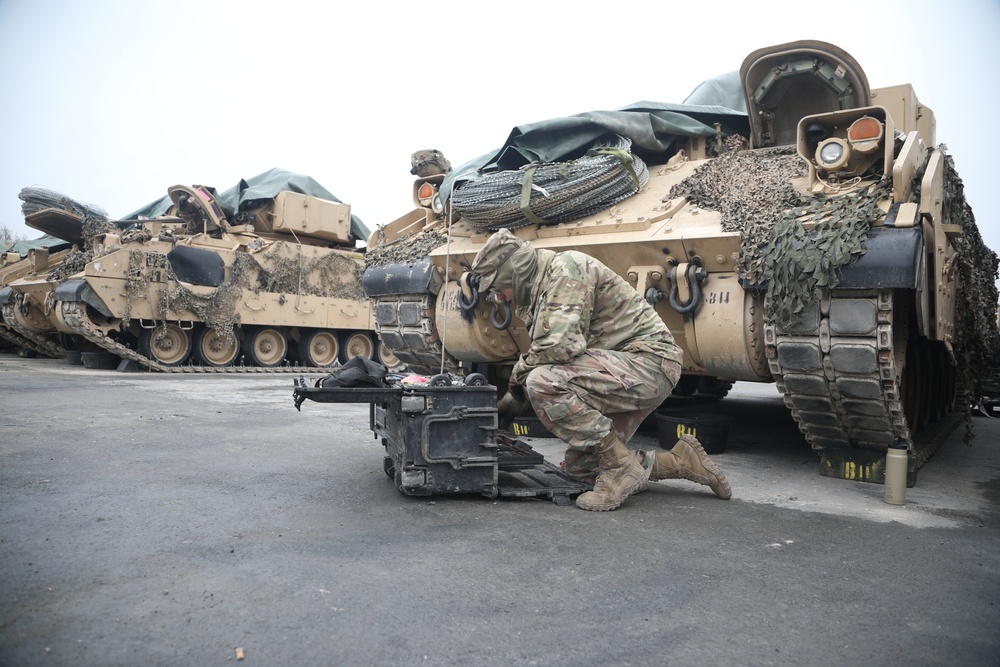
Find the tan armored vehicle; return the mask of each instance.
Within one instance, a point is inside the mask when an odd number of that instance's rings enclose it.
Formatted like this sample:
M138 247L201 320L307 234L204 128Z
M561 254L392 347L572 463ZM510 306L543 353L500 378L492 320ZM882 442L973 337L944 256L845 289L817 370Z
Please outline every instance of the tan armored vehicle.
M22 264L0 292L0 314L2 318L2 335L18 346L52 358L61 358L64 353L60 333L50 320L51 296L57 281L55 273L73 251L68 249L51 254L48 248L31 248Z
M47 312L52 327L148 369L171 371L290 371L307 367L327 367L356 355L379 358L370 302L361 294L359 280L364 255L354 249L357 239L368 233L346 204L302 192L321 188L312 179L273 169L218 196L210 187L180 185L169 188L167 197L148 206L130 228L94 236L93 257L83 270L53 287ZM17 300L20 286L13 282L9 301ZM225 200L230 200L233 214L227 214Z
M52 358L66 358L74 363L82 363L81 352L100 352L99 348L76 334L59 319L54 298L55 288L70 276L82 270L93 257L92 247L96 236L120 229L100 207L82 203L46 188L28 187L19 192L26 225L43 232L60 245L34 242L35 247L28 250L27 267L6 283L0 291L0 308L5 324L21 338L21 346Z
M931 454L938 439L920 437L952 409L958 386L973 389L976 368L996 349L996 254L984 247L950 157L936 144L934 116L907 84L873 90L857 61L837 47L823 42L803 41L757 50L744 60L738 76L724 76L702 86L681 106L643 102L615 112L596 112L514 128L504 146L446 174L419 177L414 184L414 210L372 234L363 286L375 303L376 327L382 339L409 367L427 372L482 372L503 389L512 363L530 344L523 324L462 278L489 233L506 226L538 248L585 251L617 271L654 305L684 350L684 374L675 392L723 396L734 381L776 383L807 441L847 478L850 464L877 461L896 437L909 446L912 470Z
M27 226L47 232L46 236L33 242L24 259L19 259L18 253L5 253L0 271L0 336L18 347L53 358L62 358L65 348L74 349L74 337L57 329L51 317L52 293L55 285L71 273L82 268L88 256L79 249L86 245L85 230L93 234L113 227L101 209L76 202L60 194L40 188L25 188L20 193Z
M47 345L39 346L34 340L27 338L15 328L16 321L11 310L9 320L4 318L2 309L0 309L0 348L5 350L22 348L31 352L48 355L54 351ZM7 284L32 272L35 262L34 252L30 257L22 258L19 252L9 252L0 253L0 289L4 288ZM49 261L58 262L62 260L69 251L68 244L64 244L64 249L54 253L49 253Z

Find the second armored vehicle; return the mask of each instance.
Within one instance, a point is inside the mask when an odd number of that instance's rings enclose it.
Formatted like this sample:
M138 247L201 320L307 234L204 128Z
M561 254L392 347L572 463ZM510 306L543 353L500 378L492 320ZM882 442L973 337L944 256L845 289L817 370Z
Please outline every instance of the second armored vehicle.
M167 197L136 213L131 228L94 236L92 261L53 289L49 311L55 327L140 366L161 371L289 371L305 367L328 367L356 355L379 358L370 303L359 290L364 255L354 249L357 240L366 236L368 231L350 210L308 177L273 169L217 196L213 189L196 185L170 187Z

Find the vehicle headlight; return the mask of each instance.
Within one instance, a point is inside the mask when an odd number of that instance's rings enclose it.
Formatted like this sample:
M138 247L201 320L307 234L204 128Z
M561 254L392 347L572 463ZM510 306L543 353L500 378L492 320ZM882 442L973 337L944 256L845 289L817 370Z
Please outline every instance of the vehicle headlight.
M815 157L818 166L827 171L838 169L842 167L848 162L850 151L846 143L842 140L838 138L831 138L822 142L817 148Z

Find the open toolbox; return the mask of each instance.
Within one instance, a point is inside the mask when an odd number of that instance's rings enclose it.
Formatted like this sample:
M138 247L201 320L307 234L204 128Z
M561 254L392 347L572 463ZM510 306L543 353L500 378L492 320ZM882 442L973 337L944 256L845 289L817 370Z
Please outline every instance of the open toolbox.
M548 498L559 504L571 504L572 497L590 489L588 485L575 480L547 461L526 442L498 430L496 387L484 383L468 384L435 378L435 383L401 384L385 387L333 387L309 386L304 378L296 379L294 390L295 407L299 409L306 400L322 403L370 403L370 427L385 449L383 468L400 493L412 496L428 496L442 494L480 494L490 498Z

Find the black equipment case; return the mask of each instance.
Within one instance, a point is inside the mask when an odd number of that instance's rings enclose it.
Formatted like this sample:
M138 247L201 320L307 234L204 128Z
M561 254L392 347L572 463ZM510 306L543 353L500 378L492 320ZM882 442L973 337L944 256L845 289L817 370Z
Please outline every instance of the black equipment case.
M382 388L368 387L309 387L304 378L295 380L294 398L297 409L306 400L324 403L370 403L370 427L385 448L383 468L401 493L412 496L429 496L439 494L481 494L487 497L548 497L558 504L569 504L573 496L590 489L588 485L572 479L523 441L498 432L496 387L486 384L452 384L434 377L436 384L400 385Z

